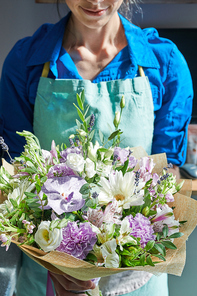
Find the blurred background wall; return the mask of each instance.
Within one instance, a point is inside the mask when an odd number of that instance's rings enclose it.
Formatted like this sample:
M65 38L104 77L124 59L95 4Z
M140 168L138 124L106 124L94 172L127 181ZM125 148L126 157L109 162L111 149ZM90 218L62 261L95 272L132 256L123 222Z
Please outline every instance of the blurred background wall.
M8 53L17 40L26 36L32 35L37 28L45 22L56 23L59 19L55 4L36 4L34 0L0 0L0 74L2 69L3 61ZM143 28L146 27L155 27L158 29L174 28L172 29L193 29L194 34L192 38L197 39L197 34L194 29L197 29L197 4L140 4L141 12L133 12L133 23ZM197 228L191 236L187 244L187 258L186 265L182 277L169 276L170 296L193 296L197 295L197 257L196 253L197 245ZM65 4L60 4L60 12L62 16L67 12ZM190 48L195 53L196 52L195 48L191 48L194 45L185 45L186 48L190 46ZM196 69L195 60L192 58L194 70ZM193 55L197 58L197 54Z
M42 23L47 22L55 23L59 18L55 4L36 4L34 0L0 0L0 73L3 62L7 54L17 40L24 37L32 34ZM197 4L141 4L142 13L133 13L133 22L142 27L147 27L152 26L158 28L197 28ZM60 4L60 9L61 15L64 15L66 11L64 4Z

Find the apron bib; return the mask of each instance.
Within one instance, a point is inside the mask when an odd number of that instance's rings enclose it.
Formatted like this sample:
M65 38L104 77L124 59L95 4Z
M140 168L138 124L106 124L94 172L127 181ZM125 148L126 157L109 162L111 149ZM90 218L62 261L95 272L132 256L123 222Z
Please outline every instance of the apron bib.
M77 111L73 104L76 103L76 93L80 93L84 88L85 92L86 103L90 106L89 114L95 114L95 122L94 129L98 131L100 129L106 139L114 129L113 122L116 111L120 111L120 102L123 94L125 98L125 107L123 110L121 121L119 127L123 132L121 139L123 139L120 146L127 147L142 146L148 154L151 154L151 150L153 134L154 114L152 94L148 79L143 73L142 76L131 79L109 81L107 82L93 83L89 80L55 79L48 79L49 63L46 63L38 87L34 111L34 124L33 122L34 133L38 138L43 149L50 150L52 139L57 144L65 143L69 146L68 135L75 133L76 125L76 119L78 119ZM38 296L46 296L46 290L47 270L35 263L25 255L23 255L23 264L19 276L17 287L17 296L27 296L28 289L28 296L35 296L35 288L29 289L29 285L25 291L26 276L31 277L31 284L39 288ZM136 286L136 278L138 278L138 287L142 286L151 278L150 274L144 273L144 276L139 276L131 277L127 284L134 287L130 291ZM105 282L105 278L100 280L99 285L102 291L102 283L104 279L103 287L107 290L111 290L110 281ZM97 140L100 142L98 134L96 132L93 142ZM139 72L143 72L143 69L139 67Z
M34 133L38 138L43 149L50 150L52 139L57 144L65 143L69 145L68 137L75 132L76 126L76 119L79 119L76 109L72 103L76 103L76 93L80 93L84 88L85 92L85 103L90 105L89 114L95 114L95 124L94 128L96 132L93 141L99 140L98 130L101 130L106 140L113 130L114 132L113 122L116 111L120 111L120 102L123 94L125 98L125 107L123 110L121 121L119 128L123 131L122 138L121 147L127 147L142 146L148 154L151 154L151 150L153 134L154 113L153 108L153 102L151 90L149 83L148 78L144 76L131 79L124 79L97 83L93 83L89 80L55 79L50 79L45 77L41 77L38 87L34 111L34 124L33 122Z

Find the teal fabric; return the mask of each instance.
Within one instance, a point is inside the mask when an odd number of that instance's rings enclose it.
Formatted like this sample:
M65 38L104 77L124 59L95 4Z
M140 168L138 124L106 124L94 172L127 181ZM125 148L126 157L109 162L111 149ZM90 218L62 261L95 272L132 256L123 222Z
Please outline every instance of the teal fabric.
M120 101L123 93L125 97L126 105L124 109L120 127L124 132L123 137L122 146L142 146L150 155L152 142L154 116L152 95L148 79L145 77L137 77L133 79L119 80L98 83L96 84L88 80L81 80L61 79L55 80L41 77L38 88L34 112L34 133L39 139L43 149L50 149L52 140L59 144L67 142L68 136L75 132L75 120L77 117L77 113L73 103L76 103L76 93L80 93L83 89L85 90L86 102L90 107L90 114L93 112L96 118L95 129L100 129L106 137L110 134L110 125L113 130L113 122L115 111L120 111ZM46 292L46 277L47 271L43 268L24 255L21 269L17 286L17 296L36 296L34 295L44 296ZM98 135L96 135L94 140L98 139Z
M124 294L124 296L167 296L169 295L168 288L168 278L167 274L163 274L159 276L155 276L153 275L149 281L144 285L140 288L130 293Z
M86 103L90 106L90 114L93 112L96 118L95 130L100 129L104 135L106 139L114 129L113 122L115 111L120 111L120 101L123 93L125 97L126 105L123 111L123 115L121 120L120 129L124 132L122 137L123 141L121 143L122 147L142 146L150 155L152 143L154 115L153 110L153 101L150 86L147 77L137 77L133 79L118 80L96 83L86 80L59 79L57 80L46 78L40 78L34 112L34 132L39 139L43 149L50 149L51 141L55 140L56 144L68 143L68 136L75 132L77 113L76 109L73 105L76 101L76 93L80 93L85 88ZM94 140L99 140L98 132Z
M22 252L22 264L18 278L16 288L16 296L46 296L47 275L47 270L35 262Z

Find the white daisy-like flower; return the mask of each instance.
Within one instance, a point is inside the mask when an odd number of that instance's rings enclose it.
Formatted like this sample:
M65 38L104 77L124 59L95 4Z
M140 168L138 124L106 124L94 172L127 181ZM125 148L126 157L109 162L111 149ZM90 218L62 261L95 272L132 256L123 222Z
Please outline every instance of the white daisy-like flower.
M101 186L99 196L98 195L99 204L104 205L108 204L110 202L115 198L118 202L118 206L123 208L126 209L130 208L131 206L142 205L144 202L143 197L143 193L144 193L142 189L144 187L145 183L146 182L143 182L139 181L138 186L136 185L135 180L135 173L133 172L127 172L123 177L123 175L122 171L116 171L114 172L109 174L109 180L103 177L101 177L99 184Z

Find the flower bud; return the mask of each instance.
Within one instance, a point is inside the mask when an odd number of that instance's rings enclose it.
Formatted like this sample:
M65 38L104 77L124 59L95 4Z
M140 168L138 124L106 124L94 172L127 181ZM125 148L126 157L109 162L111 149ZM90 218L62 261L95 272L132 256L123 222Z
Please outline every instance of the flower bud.
M72 133L69 137L69 139L74 139L75 137L74 133L73 135Z
M125 99L123 95L120 102L120 107L122 110L125 106Z
M87 136L87 134L84 130L80 129L76 129L76 130L79 134L79 135L83 137Z
M149 214L150 210L148 206L147 206L142 210L142 214L145 216L147 216Z
M120 112L118 111L115 112L115 117L113 122L115 127L117 128L120 122Z

